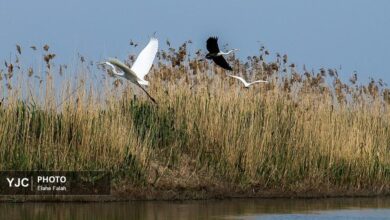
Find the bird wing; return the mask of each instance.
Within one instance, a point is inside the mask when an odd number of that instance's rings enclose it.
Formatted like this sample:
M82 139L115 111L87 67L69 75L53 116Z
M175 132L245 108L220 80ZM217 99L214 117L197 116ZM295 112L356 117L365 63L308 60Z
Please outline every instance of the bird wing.
M218 38L216 37L210 37L209 39L208 37L207 44L207 50L211 53L216 53L220 52L220 50L218 44Z
M223 56L216 56L218 57L213 57L213 61L219 66L227 70L232 70L232 68L227 62L224 58Z
M232 75L227 75L234 78L235 78L239 80L245 85L249 84L241 77Z
M268 81L262 80L256 80L258 81L254 81L248 84L262 83L268 83Z
M138 78L143 79L144 79L145 75L149 72L152 66L153 62L154 59L158 50L158 40L155 38L151 38L148 44L141 52L138 56L131 69L137 76Z

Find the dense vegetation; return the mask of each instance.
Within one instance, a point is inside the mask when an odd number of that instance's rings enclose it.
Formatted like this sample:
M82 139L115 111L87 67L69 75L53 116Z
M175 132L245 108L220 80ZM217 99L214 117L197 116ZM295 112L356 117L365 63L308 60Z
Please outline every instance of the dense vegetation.
M44 69L26 67L22 64L23 56L19 54L13 62L9 61L1 72L0 91L0 170L107 170L113 172L114 192L142 189L170 190L174 189L205 190L221 189L274 191L282 193L300 193L314 190L326 194L331 191L368 192L374 194L387 194L390 188L390 92L381 80L360 84L355 73L347 84L341 80L336 69L322 69L317 71L299 70L284 56L277 54L272 57L266 49L260 47L260 54L243 60L231 56L227 59L234 65L235 73L250 79L267 79L271 83L255 85L249 89L243 88L239 81L226 76L226 72L211 64L200 60L204 54L200 51L190 55L187 48L191 42L186 42L177 49L173 48L158 53L156 64L148 77L150 84L149 91L159 104L155 106L139 89L119 79L109 77L110 73L88 61L83 57L73 70L65 65L55 65L55 55L44 47ZM135 57L130 55L127 61L130 66Z

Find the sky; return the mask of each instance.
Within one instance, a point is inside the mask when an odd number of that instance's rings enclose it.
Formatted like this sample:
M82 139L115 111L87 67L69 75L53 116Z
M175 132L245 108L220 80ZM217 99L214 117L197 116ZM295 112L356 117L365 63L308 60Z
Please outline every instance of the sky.
M28 56L33 56L29 46L33 45L42 46L47 43L56 54L56 62L73 63L79 53L89 59L96 61L109 57L117 57L125 59L129 53L138 53L142 47L133 48L128 44L131 38L144 47L155 31L164 48L163 42L168 38L175 47L189 39L193 41L191 49L205 49L205 41L210 36L218 36L221 44L228 43L230 48L239 48L237 55L242 58L258 54L259 49L262 44L273 53L287 53L290 61L296 63L300 69L304 63L309 69L330 68L342 68L339 72L344 77L350 77L355 70L363 81L371 77L377 79L381 78L390 83L389 59L390 55L390 0L324 0L320 1L312 0L189 0L112 0L108 1L96 0L33 0L0 0L0 60L7 60L15 56L15 44L21 44L25 63L30 63Z

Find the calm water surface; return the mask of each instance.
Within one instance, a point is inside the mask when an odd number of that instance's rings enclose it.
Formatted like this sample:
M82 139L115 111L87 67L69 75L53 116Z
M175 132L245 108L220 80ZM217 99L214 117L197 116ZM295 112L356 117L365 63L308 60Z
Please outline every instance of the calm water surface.
M0 203L0 219L57 219L61 220L76 219L146 219L144 220L155 219L268 219L327 219L390 219L390 198L356 198L354 199L244 199L222 200L195 201L177 202L138 202L98 203Z

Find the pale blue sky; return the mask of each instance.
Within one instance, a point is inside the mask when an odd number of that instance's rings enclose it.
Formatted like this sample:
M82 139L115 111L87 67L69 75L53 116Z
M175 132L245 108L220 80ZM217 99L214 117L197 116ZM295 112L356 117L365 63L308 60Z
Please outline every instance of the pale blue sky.
M157 31L157 37L164 42L168 38L176 46L190 38L194 43L191 47L205 49L204 43L208 36L213 35L219 36L221 43L229 43L231 48L241 48L237 55L244 58L250 55L256 55L260 45L258 41L274 53L288 53L290 61L295 62L300 69L304 63L309 68L317 69L321 67L332 68L342 67L342 74L346 77L356 70L363 80L370 76L390 82L389 60L390 56L390 1L386 0L293 0L194 0L190 1L178 0L151 0L133 1L117 0L107 1L97 0L93 1L69 0L0 0L0 60L9 59L11 53L15 53L15 43L24 46L24 57L31 56L31 52L27 47L34 45L41 46L47 42L57 55L57 62L72 64L78 52L95 61L110 56L125 58L127 53L139 52L129 47L129 40L133 39L144 46L153 32Z

